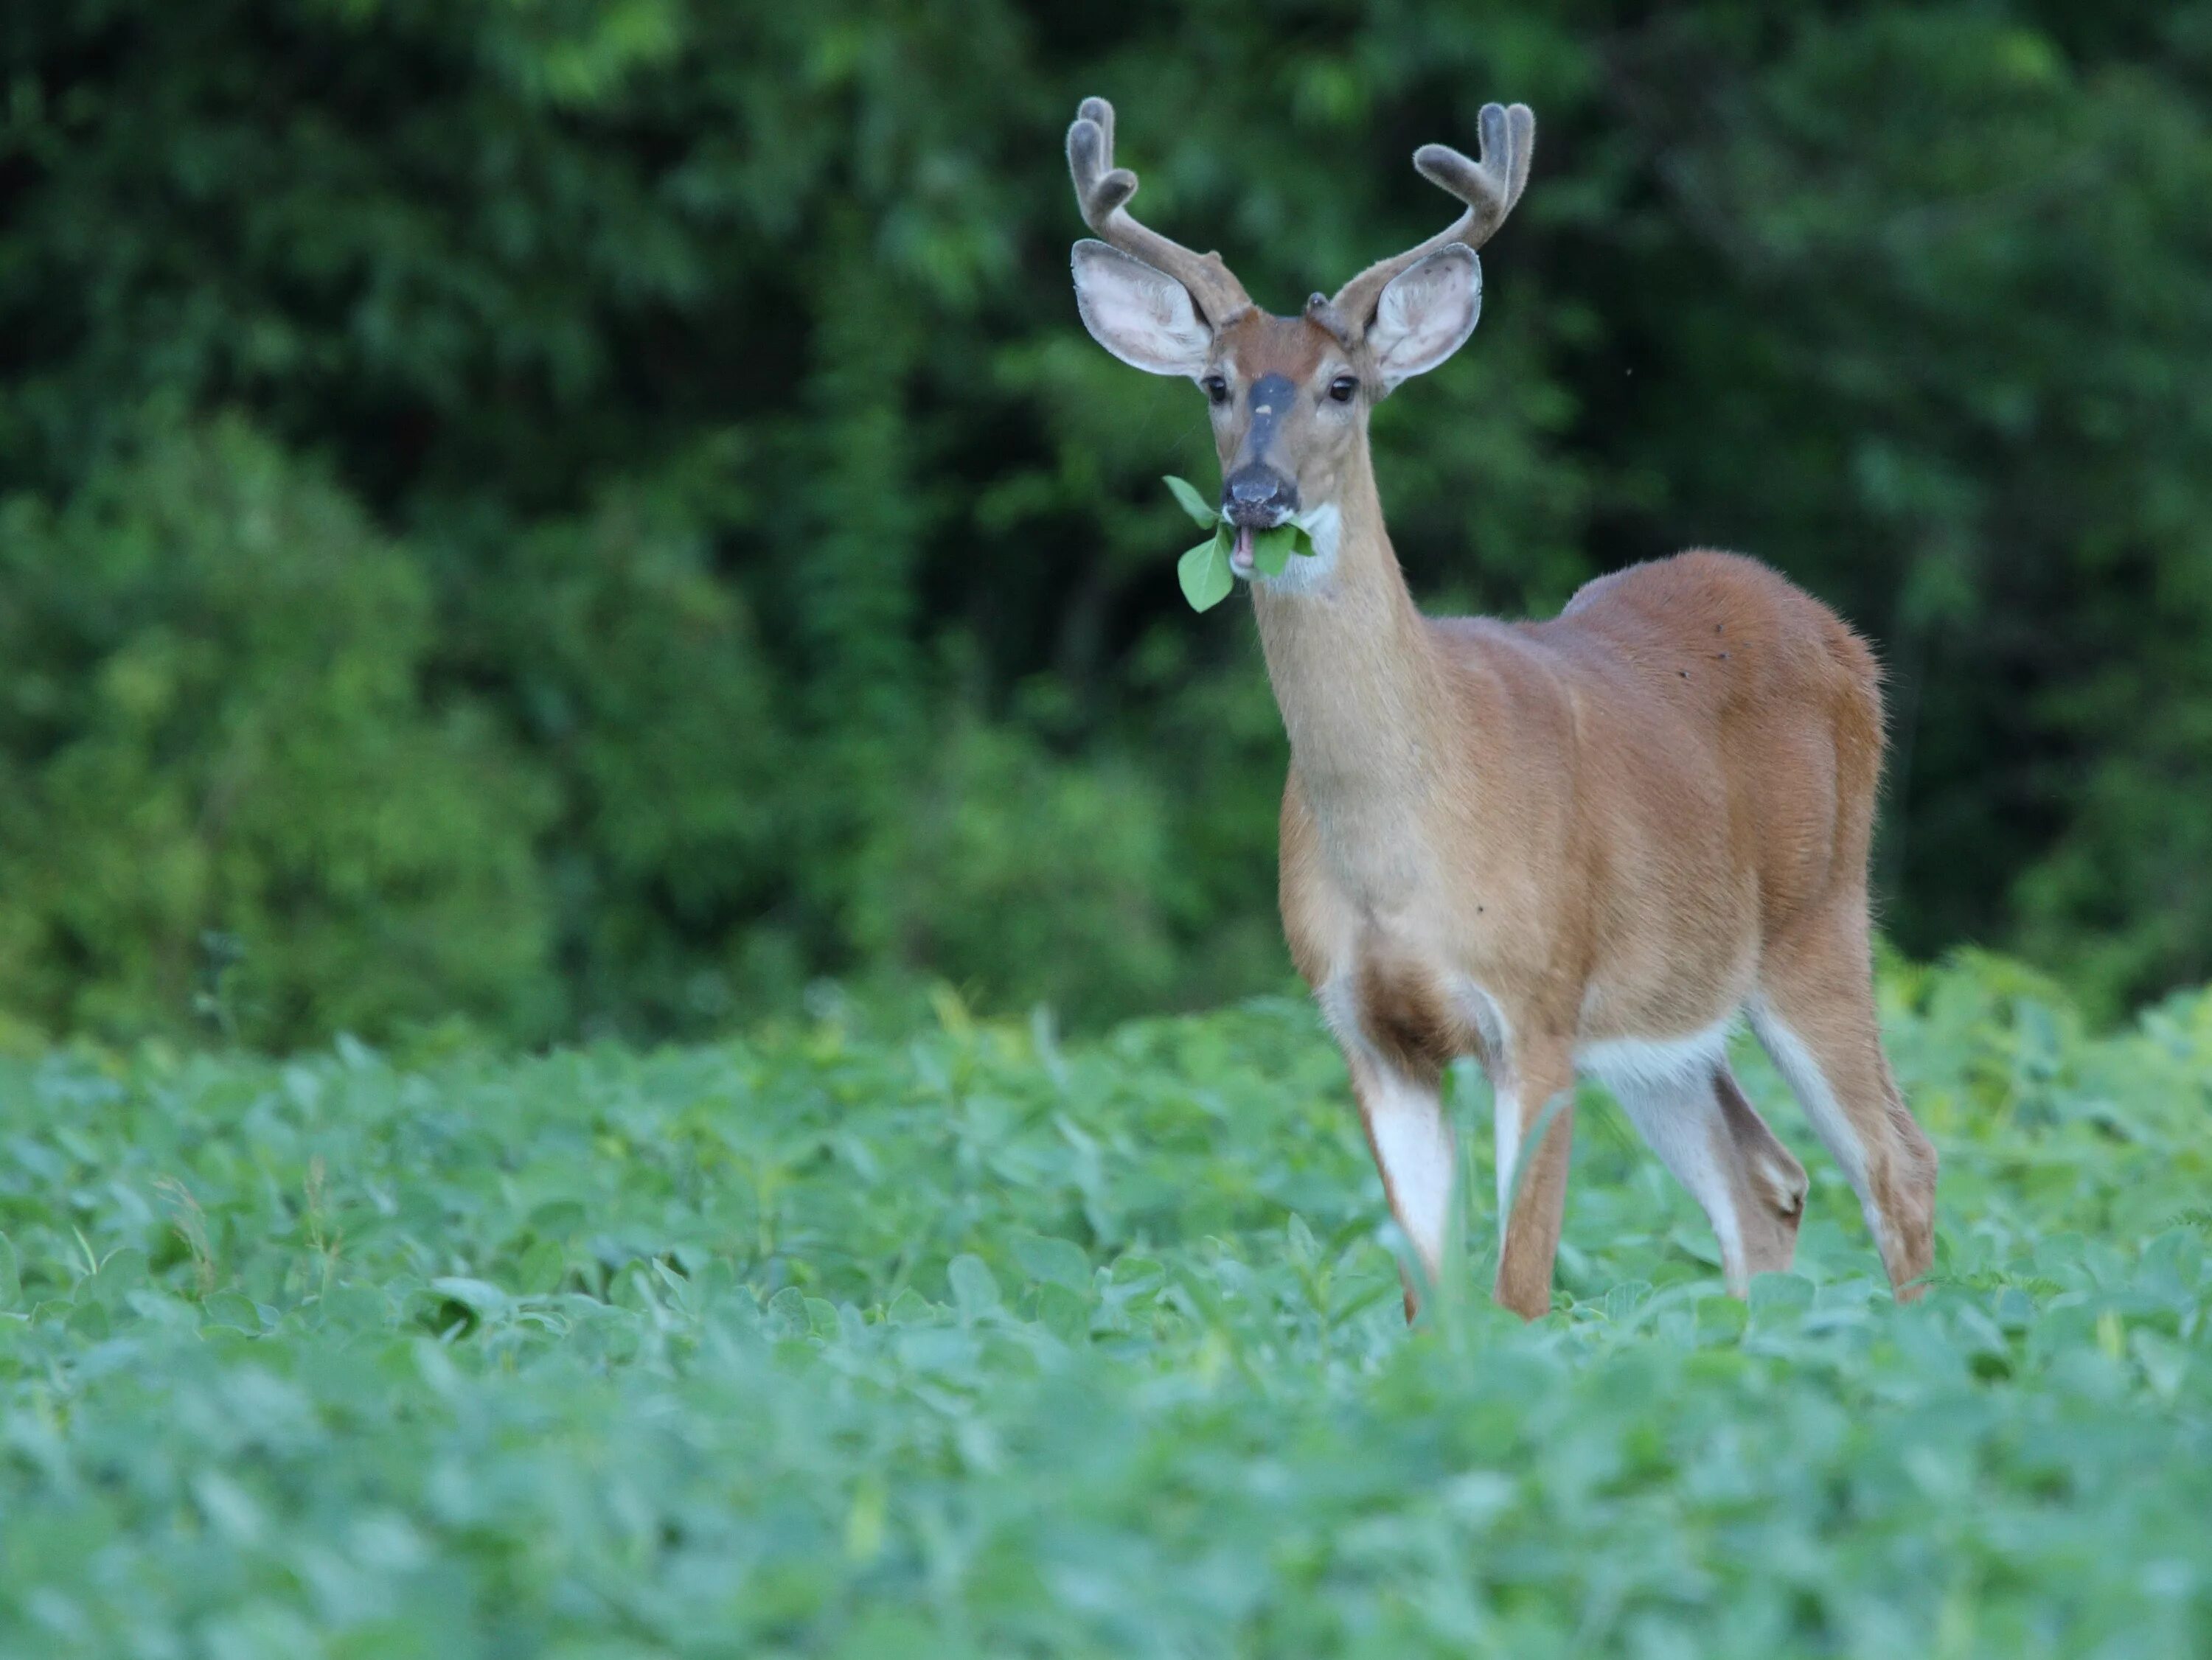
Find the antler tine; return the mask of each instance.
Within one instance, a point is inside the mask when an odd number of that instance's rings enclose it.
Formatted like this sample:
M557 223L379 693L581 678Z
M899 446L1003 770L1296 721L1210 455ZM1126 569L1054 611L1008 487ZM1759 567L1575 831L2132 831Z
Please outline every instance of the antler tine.
M1439 144L1425 145L1414 154L1414 166L1423 176L1467 203L1465 212L1452 226L1414 247L1371 266L1348 282L1335 296L1331 307L1353 330L1364 329L1370 320L1383 288L1400 274L1439 249L1458 242L1477 249L1496 231L1514 207L1527 183L1533 158L1534 121L1533 112L1523 104L1504 106L1493 102L1484 106L1480 114L1480 161L1473 161L1455 149Z
M1252 306L1251 300L1217 253L1199 254L1154 232L1135 221L1124 206L1139 188L1135 173L1113 166L1115 117L1111 105L1101 97L1084 99L1066 137L1068 160L1081 213L1092 232L1107 243L1182 282L1209 323L1217 328Z

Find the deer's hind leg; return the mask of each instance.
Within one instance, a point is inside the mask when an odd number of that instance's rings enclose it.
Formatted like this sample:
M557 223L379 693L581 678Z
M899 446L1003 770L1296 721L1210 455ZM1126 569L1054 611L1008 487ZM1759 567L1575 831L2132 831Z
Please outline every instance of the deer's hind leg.
M1498 1303L1533 1321L1551 1309L1554 1262L1562 1227L1572 1143L1574 1069L1569 1046L1563 1039L1534 1043L1521 1040L1495 1080L1495 1127L1501 1237L1493 1294Z
M1790 1266L1808 1183L1804 1169L1747 1100L1723 1058L1658 1075L1599 1074L1647 1143L1704 1209L1719 1242L1726 1284L1732 1293L1741 1297L1755 1273L1785 1270Z
M1799 1100L1814 1130L1850 1179L1900 1300L1918 1295L1912 1283L1932 1266L1936 1153L1900 1098L1882 1050L1872 988L1871 954L1863 895L1815 915L1770 945L1760 971L1760 993L1749 1008L1753 1030Z

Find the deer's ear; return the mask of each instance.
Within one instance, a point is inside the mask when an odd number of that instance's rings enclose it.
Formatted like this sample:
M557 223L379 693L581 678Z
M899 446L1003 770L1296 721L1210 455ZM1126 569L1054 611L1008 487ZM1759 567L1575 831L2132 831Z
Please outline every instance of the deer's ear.
M1366 339L1387 392L1413 376L1423 373L1443 362L1463 344L1474 328L1481 307L1482 282L1479 257L1464 244L1446 245L1402 272L1382 290Z
M1158 374L1194 377L1204 371L1211 349L1211 331L1199 316L1189 294L1179 282L1146 264L1099 241L1085 239L1073 245L1073 268L1079 311L1088 331L1114 356L1134 367Z

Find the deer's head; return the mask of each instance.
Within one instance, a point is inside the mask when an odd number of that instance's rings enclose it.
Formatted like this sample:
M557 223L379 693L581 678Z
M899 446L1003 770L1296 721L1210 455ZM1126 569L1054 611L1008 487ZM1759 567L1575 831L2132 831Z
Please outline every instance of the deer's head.
M1192 378L1208 398L1223 480L1222 512L1240 528L1238 569L1249 574L1249 533L1335 503L1353 468L1364 464L1366 426L1372 406L1405 380L1443 363L1470 335L1480 312L1482 285L1477 249L1506 218L1525 186L1533 154L1534 116L1525 106L1486 105L1480 113L1480 161L1442 145L1424 146L1413 157L1416 169L1466 204L1462 217L1442 233L1355 276L1332 298L1316 293L1298 316L1283 318L1260 312L1217 253L1197 254L1136 222L1126 208L1139 186L1135 174L1113 165L1114 110L1103 99L1085 99L1066 137L1069 161L1083 217L1099 239L1077 242L1073 264L1079 308L1087 329L1114 356L1150 373Z

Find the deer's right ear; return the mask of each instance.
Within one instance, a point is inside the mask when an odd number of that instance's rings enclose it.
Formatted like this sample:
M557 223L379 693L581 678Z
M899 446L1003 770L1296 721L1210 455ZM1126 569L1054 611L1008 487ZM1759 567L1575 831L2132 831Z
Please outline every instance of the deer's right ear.
M1085 239L1073 245L1073 270L1080 315L1088 330L1110 354L1126 363L1156 374L1194 377L1204 372L1211 352L1212 332L1199 316L1188 291L1175 278L1101 241Z

